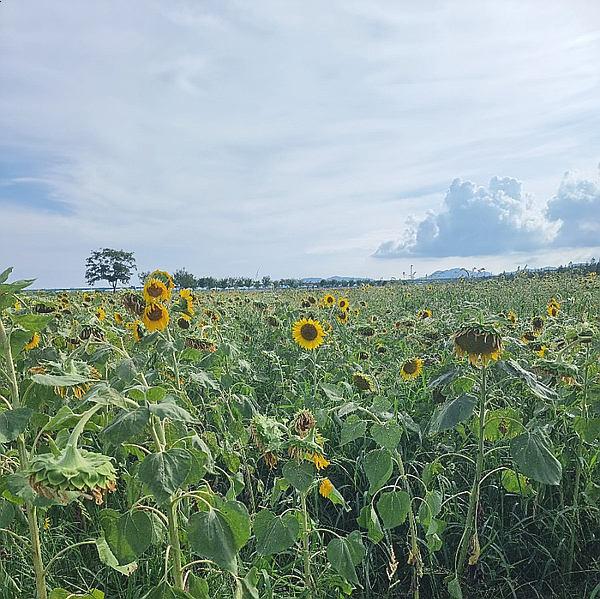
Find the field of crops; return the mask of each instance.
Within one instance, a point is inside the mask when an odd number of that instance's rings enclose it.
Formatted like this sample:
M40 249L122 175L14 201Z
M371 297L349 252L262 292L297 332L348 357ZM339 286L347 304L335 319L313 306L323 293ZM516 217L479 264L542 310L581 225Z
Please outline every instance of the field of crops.
M167 272L155 271L142 291L49 293L27 291L32 281L15 281L9 268L0 277L0 598L113 599L295 598L394 597L600 598L600 285L594 271L434 284L397 283L375 288L220 292L175 289Z

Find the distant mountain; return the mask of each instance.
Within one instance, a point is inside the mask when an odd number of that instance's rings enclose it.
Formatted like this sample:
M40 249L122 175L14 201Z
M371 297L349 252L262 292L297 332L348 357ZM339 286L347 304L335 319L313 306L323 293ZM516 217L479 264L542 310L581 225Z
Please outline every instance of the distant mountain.
M473 270L468 272L464 269L458 268L451 268L453 269L438 270L427 276L427 280L440 280L464 278L482 278L495 276L494 274L486 271L481 271Z

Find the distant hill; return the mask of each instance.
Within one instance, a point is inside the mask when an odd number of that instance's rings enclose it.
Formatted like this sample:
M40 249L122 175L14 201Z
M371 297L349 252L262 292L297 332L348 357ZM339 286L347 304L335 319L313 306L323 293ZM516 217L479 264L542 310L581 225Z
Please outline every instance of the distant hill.
M344 281L370 281L373 279L366 277L351 277L335 276L324 278L309 277L307 278L302 278L301 281L308 284L319 283L324 280L333 283Z

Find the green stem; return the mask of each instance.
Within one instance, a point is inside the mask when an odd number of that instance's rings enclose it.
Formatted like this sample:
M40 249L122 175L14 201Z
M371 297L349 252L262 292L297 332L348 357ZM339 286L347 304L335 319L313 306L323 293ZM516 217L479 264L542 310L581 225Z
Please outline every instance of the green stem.
M423 575L423 568L418 545L418 535L416 519L413 509L412 500L412 493L409 482L400 453L396 449L395 457L399 467L400 475L402 481L406 492L410 498L408 517L409 519L409 530L411 546L412 559L411 563L413 566L413 582L412 586L414 594L414 599L419 599L419 580Z
M305 493L301 493L302 521L302 537L303 555L304 577L305 587L308 591L307 595L307 599L312 599L315 595L313 581L311 573L310 548L310 544L307 506Z
M457 577L461 575L464 569L471 539L475 526L476 513L479 500L479 494L483 468L484 448L484 434L486 402L487 368L483 364L481 376L479 426L478 431L478 449L476 465L476 470L471 491L466 521L465 528L458 547L455 572Z
M173 559L173 574L175 587L183 590L184 588L183 574L179 533L177 508L177 504L175 496L172 496L169 501L167 509L169 535Z
M27 501L25 505L30 535L30 547L36 581L37 599L47 599L47 592L43 561L41 553L41 548L38 524L37 521L37 510L35 506ZM15 409L21 407L18 384L11 351L10 342L0 314L0 341L3 347L7 370L9 375L9 384L11 392L12 408ZM29 461L23 433L16 438L21 468L26 468Z

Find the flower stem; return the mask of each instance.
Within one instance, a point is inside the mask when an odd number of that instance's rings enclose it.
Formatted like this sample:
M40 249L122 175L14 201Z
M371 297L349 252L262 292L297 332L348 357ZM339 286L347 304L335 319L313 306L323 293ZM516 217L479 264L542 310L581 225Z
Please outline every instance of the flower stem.
M307 595L307 599L311 599L315 598L313 581L311 573L310 550L310 544L307 506L305 493L301 493L302 521L302 534L303 556L304 577L305 587L308 591Z
M483 470L485 417L486 403L487 367L482 365L480 393L480 405L478 435L478 448L475 474L471 491L466 521L465 528L458 547L455 572L457 577L461 575L464 569L471 539L475 526L476 513L479 500L480 486Z

